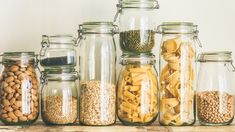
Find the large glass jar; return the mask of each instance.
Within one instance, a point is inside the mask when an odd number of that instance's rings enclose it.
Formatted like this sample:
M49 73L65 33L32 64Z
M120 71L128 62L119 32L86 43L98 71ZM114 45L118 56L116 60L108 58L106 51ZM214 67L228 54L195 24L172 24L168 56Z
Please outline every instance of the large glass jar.
M2 63L4 67L4 70L0 78L0 114L1 120L4 124L11 125L27 125L31 124L36 121L39 114L39 103L38 84L38 80L35 68L37 67L37 60L35 56L34 52L5 52L2 56Z
M40 51L40 63L42 67L46 70L61 69L68 69L73 70L76 65L77 61L77 55L75 47L77 47L76 40L75 38L70 35L59 35L51 36L43 35L42 37L42 41L41 43L42 47Z
M155 12L159 7L158 2L155 0L120 0L118 5L117 3L118 10L117 13L115 17L115 22L119 15L119 19L120 41L120 46L122 51L129 54L132 53L145 53L149 52L150 53L155 44L155 38L154 40L155 30L154 32L156 21L156 12Z
M232 77L231 66L235 67L232 64L232 61L231 52L225 52L227 51L223 52L212 52L204 53L200 54L198 60L200 63L200 68L198 77L196 97L197 115L199 122L204 125L226 125L230 124L233 120L234 116L234 86L232 86Z
M115 123L116 92L115 87L116 80L115 76L116 76L115 72L116 68L115 69L116 63L116 53L114 40L113 36L115 32L115 27L112 22L87 22L80 25L79 31L81 42L79 55L80 61L80 94L79 101L80 113L79 120L82 125L90 125L95 126L102 125L111 125Z
M148 125L152 123L156 120L158 113L158 82L156 70L154 66L155 64L155 57L152 55L126 55L121 57L121 63L123 66L121 71L119 75L118 83L117 106L118 117L121 122L126 125Z
M62 72L47 71L42 73L42 79L43 84L42 89L41 110L42 120L48 125L66 125L75 123L78 117L78 100L77 83L76 81L78 78L77 72L72 72L68 73Z
M160 50L160 86L161 84L160 93L160 125L178 125L176 126L184 125L190 125L194 124L195 120L194 103L194 99L196 72L196 60L195 62L196 51L195 40L197 40L197 26L193 25L193 23L179 22L166 22L158 27L158 32L162 33L162 40Z

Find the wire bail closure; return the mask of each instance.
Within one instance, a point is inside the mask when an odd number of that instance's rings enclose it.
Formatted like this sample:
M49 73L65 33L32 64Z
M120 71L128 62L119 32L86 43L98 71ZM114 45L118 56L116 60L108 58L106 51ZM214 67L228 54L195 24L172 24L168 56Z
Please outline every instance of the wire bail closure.
M198 36L199 30L198 29L198 25L194 25L192 26L196 29L192 32L194 33L166 33L162 30L162 26L164 25L161 25L157 26L157 28L155 32L159 34L193 34L193 41L198 44L199 47L202 48L202 44Z
M47 50L50 46L49 36L45 35L42 36L48 38L45 40L46 39L42 40L41 44L42 48L41 47L40 52L39 55L41 56L45 56L45 54Z
M130 7L132 6L128 7L129 6L126 7L124 6L122 1L124 0L119 0L119 4L116 5L117 9L117 11L114 17L113 22L116 22L118 17L119 17L121 13L123 8L135 8L150 9L159 9L160 8L159 4L160 3L156 0L153 1L153 6L151 7Z

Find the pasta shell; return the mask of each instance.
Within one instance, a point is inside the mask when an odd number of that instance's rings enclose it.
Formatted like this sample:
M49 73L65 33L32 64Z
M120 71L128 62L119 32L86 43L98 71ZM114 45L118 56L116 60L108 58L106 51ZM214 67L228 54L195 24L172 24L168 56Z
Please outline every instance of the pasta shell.
M176 52L180 45L180 40L177 38L173 39L169 39L164 42L163 45L164 50L169 53L173 53Z
M166 61L171 62L175 62L179 61L180 58L178 58L180 57L173 53L163 53L163 57Z
M168 63L170 68L174 70L180 70L181 66L180 68L180 62L177 62L173 63Z
M167 79L167 82L176 81L180 79L180 71L176 71L170 75Z

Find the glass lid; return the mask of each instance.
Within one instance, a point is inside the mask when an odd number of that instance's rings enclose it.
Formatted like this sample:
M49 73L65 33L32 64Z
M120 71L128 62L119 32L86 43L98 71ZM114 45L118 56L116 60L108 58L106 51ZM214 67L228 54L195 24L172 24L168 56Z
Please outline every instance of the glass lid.
M207 52L201 53L198 57L198 61L201 62L230 62L234 61L232 59L232 52L228 51L219 51L217 52Z

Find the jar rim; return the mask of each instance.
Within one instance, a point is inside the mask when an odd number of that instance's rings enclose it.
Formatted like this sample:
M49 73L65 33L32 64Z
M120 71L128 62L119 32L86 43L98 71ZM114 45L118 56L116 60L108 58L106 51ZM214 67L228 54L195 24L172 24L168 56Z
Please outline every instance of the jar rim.
M117 7L122 8L137 8L152 9L159 9L159 2L156 0L119 0L119 4L117 4Z
M27 51L29 52L4 52L2 56L3 56L12 57L10 56L15 57L19 57L23 56L28 57L35 57L35 52Z
M233 61L232 56L232 52L230 51L216 51L214 52L204 52L200 54L199 55L197 60L200 62L231 62Z
M78 78L78 72L74 70L74 71L67 72L63 71L58 72L57 70L57 72L53 71L49 71L49 70L47 71L42 71L42 76L41 80L42 79L46 80L45 79L49 81L70 81L77 80Z
M76 41L76 38L72 37L74 36L70 34L59 34L57 35L42 35L42 45L43 43L50 44L60 44L71 45L75 45Z
M134 54L125 55L125 54L120 57L120 64L124 65L133 64L139 63L140 64L152 64L152 65L156 63L156 59L154 54L150 53L146 53L144 54L140 54L132 55Z
M158 26L158 29L160 33L165 34L194 34L198 32L197 29L197 25L195 25L191 22L163 22L162 24Z
M114 34L118 32L117 24L116 26L113 22L107 21L90 21L86 22L83 22L83 23L79 25L79 31L78 29L79 34Z
M5 52L1 55L2 57L2 62L5 63L9 63L17 61L23 61L25 63L35 63L36 61L36 56L35 52L27 51L29 52Z

